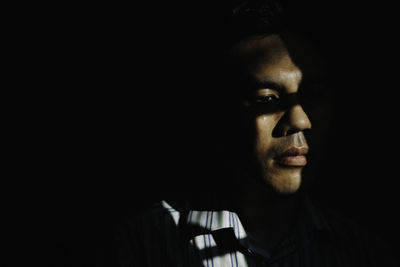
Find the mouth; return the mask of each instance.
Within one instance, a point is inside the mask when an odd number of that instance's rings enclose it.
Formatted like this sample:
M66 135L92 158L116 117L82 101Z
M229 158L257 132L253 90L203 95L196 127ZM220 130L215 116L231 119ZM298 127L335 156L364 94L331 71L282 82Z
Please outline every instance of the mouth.
M279 164L288 167L303 167L307 165L307 160L306 156L308 152L309 148L306 146L302 147L292 147L280 154L276 157L273 159Z

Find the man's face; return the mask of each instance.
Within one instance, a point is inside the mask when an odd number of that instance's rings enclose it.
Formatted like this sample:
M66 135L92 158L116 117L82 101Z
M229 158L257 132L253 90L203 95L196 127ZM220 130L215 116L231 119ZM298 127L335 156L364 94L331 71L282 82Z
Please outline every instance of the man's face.
M235 45L230 52L230 56L234 63L235 80L238 76L247 78L239 85L248 88L242 88L245 92L242 103L244 110L250 115L246 117L251 126L252 132L251 136L252 156L263 182L273 188L276 192L285 194L295 192L299 189L302 179L302 170L308 163L308 152L310 148L304 133L312 129L312 125L309 115L305 110L300 99L301 90L308 78L314 78L318 76L318 68L311 56L307 59L307 55L303 54L305 64L296 64L287 47L287 42L277 35L270 35L265 37L255 38L241 42Z

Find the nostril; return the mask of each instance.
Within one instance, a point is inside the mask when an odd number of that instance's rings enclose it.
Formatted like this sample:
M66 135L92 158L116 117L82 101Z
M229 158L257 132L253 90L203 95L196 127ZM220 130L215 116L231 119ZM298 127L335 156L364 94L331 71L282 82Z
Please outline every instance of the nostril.
M294 134L302 130L298 129L291 129L287 131L286 134L287 136L290 135Z

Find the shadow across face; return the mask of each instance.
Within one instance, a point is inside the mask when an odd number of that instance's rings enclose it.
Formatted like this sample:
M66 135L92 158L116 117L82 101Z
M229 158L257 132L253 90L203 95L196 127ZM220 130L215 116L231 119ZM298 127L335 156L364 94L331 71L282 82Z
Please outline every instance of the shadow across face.
M269 153L270 147L278 146L279 138L301 131L305 132L311 147L310 166L306 169L315 169L323 151L325 139L329 131L331 112L330 89L327 84L322 59L318 54L318 50L313 48L312 43L297 35L285 34L284 35L255 37L241 43L239 52L233 53L232 57L227 60L218 98L219 102L219 125L215 128L220 130L222 134L219 139L224 146L225 154L222 158L236 162L241 162L253 169L254 152L256 149L259 159ZM293 124L293 114L295 107L300 107L301 116L311 121L312 126L303 128ZM241 164L227 163L231 166L240 166Z

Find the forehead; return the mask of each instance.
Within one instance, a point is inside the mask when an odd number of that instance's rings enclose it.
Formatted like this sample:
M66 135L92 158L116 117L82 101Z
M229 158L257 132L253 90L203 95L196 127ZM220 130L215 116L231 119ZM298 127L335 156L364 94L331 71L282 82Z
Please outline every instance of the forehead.
M288 55L288 51L284 42L279 36L275 35L270 35L263 37L253 37L250 39L242 41L238 43L231 49L230 54L233 58L247 64L255 64L262 61L265 62L273 62Z
M311 43L300 37L291 34L285 35L277 35L273 34L268 36L256 37L237 43L230 51L229 55L233 63L233 67L239 67L241 71L257 76L271 76L271 78L281 75L284 73L303 76L318 76L322 75L323 69L322 61L316 52L316 50Z

